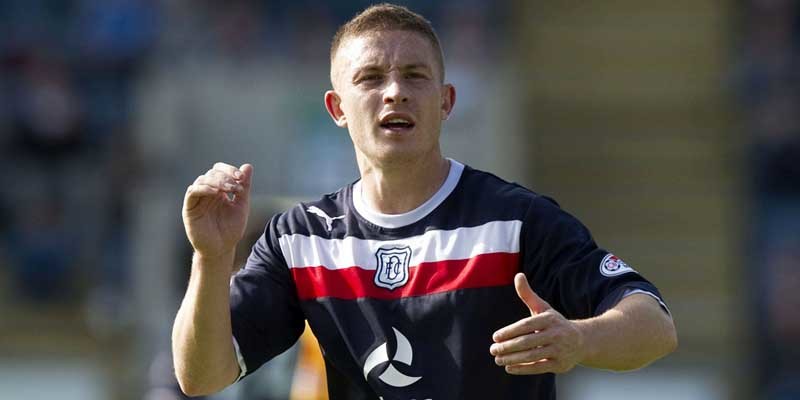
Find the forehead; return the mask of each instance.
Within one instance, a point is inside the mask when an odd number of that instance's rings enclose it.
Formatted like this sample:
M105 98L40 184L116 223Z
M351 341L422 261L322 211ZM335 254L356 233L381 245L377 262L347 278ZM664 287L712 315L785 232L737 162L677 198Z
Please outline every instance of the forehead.
M332 67L344 73L353 72L358 69L367 66L381 66L385 67L418 64L426 65L433 70L436 70L437 58L432 45L428 39L419 33L403 31L382 31L380 32L371 32L347 38L340 46L336 53Z

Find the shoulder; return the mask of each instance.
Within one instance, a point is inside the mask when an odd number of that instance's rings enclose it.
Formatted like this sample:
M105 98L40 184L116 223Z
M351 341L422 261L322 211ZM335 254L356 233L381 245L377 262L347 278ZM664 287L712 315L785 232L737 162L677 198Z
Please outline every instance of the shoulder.
M554 198L539 193L520 184L508 181L494 174L469 167L465 167L460 188L463 198L482 209L494 214L502 215L502 219L517 219L522 220L528 231L546 231L559 227L563 229L574 231L582 231L586 228L576 217L564 210Z
M472 203L487 208L510 210L517 214L535 212L547 214L560 210L558 203L550 197L538 193L520 184L503 179L492 173L465 166L461 181L459 185L460 197L468 200Z
M351 203L350 199L352 195L352 183L334 192L325 194L316 200L300 202L287 210L273 217L272 223L278 236L297 234L308 236L314 235L321 236L327 235L337 224L333 223L346 215Z
M509 200L517 199L525 201L530 201L540 195L535 192L517 183L510 182L492 173L466 166L465 165L460 184L462 188L469 195L484 197L488 197L500 200L504 199Z

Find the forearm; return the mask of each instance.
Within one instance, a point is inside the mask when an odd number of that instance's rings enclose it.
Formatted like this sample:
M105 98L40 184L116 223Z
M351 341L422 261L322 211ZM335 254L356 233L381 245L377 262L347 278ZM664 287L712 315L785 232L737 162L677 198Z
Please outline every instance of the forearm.
M643 294L634 294L623 299L613 308L599 316L585 320L575 321L582 334L584 352L580 364L589 367L622 371L640 368L673 351L677 346L677 336L672 320L651 296Z
M233 252L224 256L211 259L204 258L196 254L193 258L191 277L185 297L177 314L172 333L172 346L176 375L182 390L189 395L203 395L217 392L234 382L239 371L232 339L229 303L229 287L230 273L233 262Z

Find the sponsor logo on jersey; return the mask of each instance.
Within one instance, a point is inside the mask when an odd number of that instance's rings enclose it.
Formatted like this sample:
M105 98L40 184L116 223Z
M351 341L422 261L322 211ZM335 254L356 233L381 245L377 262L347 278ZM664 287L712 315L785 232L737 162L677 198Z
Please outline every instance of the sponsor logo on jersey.
M340 219L342 219L346 216L344 215L334 217L330 217L326 212L319 208L315 206L310 206L306 211L313 214L318 216L324 219L328 232L332 231L333 227L333 222Z
M394 356L390 359L388 355L388 343L385 342L370 352L364 364L363 371L366 380L369 373L380 365L388 363L388 367L377 377L380 381L388 385L396 387L406 387L418 381L421 377L408 376L399 371L394 367L393 363L398 362L407 366L411 366L413 359L413 351L410 343L406 337L399 331L392 326L396 341L396 350Z
M635 272L635 270L628 266L626 263L616 256L610 253L609 252L602 260L600 264L600 271L602 275L609 277L615 276L623 274L630 272Z
M412 252L409 246L401 247L381 248L376 252L377 266L374 278L375 285L391 290L406 284L408 280L409 270L409 265Z

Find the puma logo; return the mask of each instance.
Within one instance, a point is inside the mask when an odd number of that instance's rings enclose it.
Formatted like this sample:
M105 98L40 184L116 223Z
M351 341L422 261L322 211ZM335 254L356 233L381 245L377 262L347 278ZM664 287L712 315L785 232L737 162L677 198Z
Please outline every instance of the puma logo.
M330 233L333 227L333 223L335 220L344 219L345 215L334 217L330 217L326 212L315 206L310 206L306 211L310 213L314 214L324 219L326 223L327 229Z

